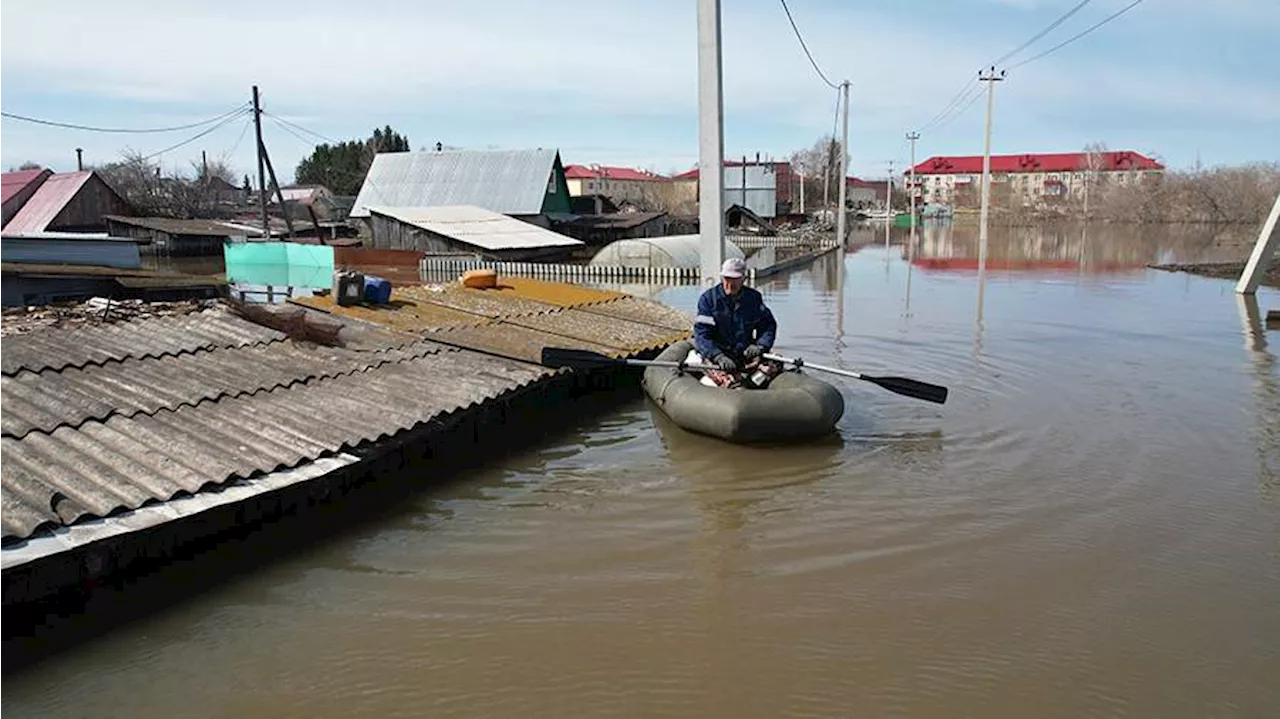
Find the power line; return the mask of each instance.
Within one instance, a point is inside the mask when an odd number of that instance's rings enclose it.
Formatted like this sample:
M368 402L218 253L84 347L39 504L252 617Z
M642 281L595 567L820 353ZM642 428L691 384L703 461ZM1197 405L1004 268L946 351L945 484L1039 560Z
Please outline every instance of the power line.
M229 157L235 153L242 141L249 128L252 124L252 120L246 120L240 134L230 150L228 151L227 156Z
M782 6L797 38L810 63L823 82L833 89L838 89L838 86L830 81L817 64L809 50L790 12L785 0L780 0Z
M95 127L36 118L5 112L0 112L0 116L12 119L44 125L95 132L110 133L135 133L139 134L172 132L199 127L233 116L245 109L248 103L243 103L232 110L215 117L191 124L161 128L140 129Z
M1092 0L1082 0L1078 4L1061 16L1038 33L1023 43L991 63L989 64L995 66L1002 65L1004 62L1046 35L1088 4Z
M960 117L982 97L982 92L974 92L965 104L944 121L933 129L940 129L944 127Z
M1081 38L1111 21L1117 18L1142 2L1144 0L1134 0L1133 2L1099 22L1074 36L1032 57L1022 61L1008 68L1011 70L1018 68L1042 58Z
M269 116L276 124L279 128L291 135L307 146L314 147L315 143L314 141L305 137L285 124L278 118L274 116Z
M971 81L965 84L957 94L931 119L927 123L917 128L917 131L923 131L946 123L945 118L970 99L971 95L977 92L980 86L976 83Z
M1082 0L1033 36L997 59L986 64L992 66L999 65L1028 47L1059 26L1088 4L1092 0ZM962 106L971 99L966 95L979 87L975 84L966 83L964 87L928 122L916 129L924 130L934 125L942 126L950 122L957 114L944 121L945 117L952 111Z
M318 138L326 142L334 144L340 144L340 142L319 133L275 115L269 112L263 111L263 114L268 116L278 122Z
M187 139L159 151L143 157L138 161L147 161L188 144L209 134L244 115L251 114L251 110L243 107L237 114L225 119L213 126Z

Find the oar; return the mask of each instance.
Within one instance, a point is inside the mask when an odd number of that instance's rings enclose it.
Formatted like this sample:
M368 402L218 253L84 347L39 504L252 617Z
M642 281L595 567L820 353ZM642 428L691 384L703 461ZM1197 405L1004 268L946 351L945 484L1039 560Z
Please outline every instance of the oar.
M764 354L765 358L786 364L814 369L870 382L894 393L944 405L948 394L948 388L941 386L927 383L909 378L889 376L870 376L855 372L809 363L801 359L794 359L772 354Z
M701 371L719 369L718 367L699 364L689 364L682 362L615 358L587 350L550 347L543 347L540 363L544 366L556 368L575 367L604 364L639 366L668 367L683 370L694 370Z

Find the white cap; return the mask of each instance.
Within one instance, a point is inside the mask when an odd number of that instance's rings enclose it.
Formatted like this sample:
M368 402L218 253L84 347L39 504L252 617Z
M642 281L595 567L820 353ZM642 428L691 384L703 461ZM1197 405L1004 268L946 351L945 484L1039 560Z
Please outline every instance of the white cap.
M745 271L745 264L744 260L737 258L729 258L723 262L721 272L721 276L731 278L740 278L744 277Z

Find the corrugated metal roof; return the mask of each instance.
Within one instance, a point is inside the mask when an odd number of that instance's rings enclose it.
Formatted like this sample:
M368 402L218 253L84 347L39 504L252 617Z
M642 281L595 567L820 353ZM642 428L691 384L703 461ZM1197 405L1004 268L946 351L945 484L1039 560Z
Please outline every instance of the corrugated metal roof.
M583 242L502 214L471 205L432 207L370 207L370 212L447 237L455 241L488 250L532 249L550 247L582 246Z
M154 503L283 468L395 434L441 416L514 391L552 373L548 369L460 350L440 353L343 376L146 415L114 416L104 422L89 422L78 428L62 427L49 434L34 431L22 438L0 437L3 454L3 538L24 538L46 525L64 525Z
M215 347L234 347L283 340L284 334L237 317L222 309L214 309L186 315L89 326L63 331L16 335L6 339L0 369L5 376L24 370L38 372L117 361L132 357L157 357Z
M0 187L3 191L0 195L0 201L7 202L13 197L18 194L30 184L38 180L43 176L53 174L49 169L36 169L3 173L0 177Z
M114 415L133 416L230 397L373 369L451 348L424 340L404 348L381 352L361 352L337 347L313 346L285 342L235 349L222 348L154 359L129 358L124 361L41 374L25 371L11 377L0 377L0 399L5 411L0 416L0 428L5 436L23 437L32 431L51 432L62 426L78 427L88 420L102 421Z
M6 233L22 233L43 231L72 200L93 174L90 170L77 172L54 174L47 179L3 228Z
M504 151L461 151L381 153L376 155L350 213L351 217L368 217L370 207L425 207L459 205L472 205L509 215L532 215L541 213L557 154L555 149Z

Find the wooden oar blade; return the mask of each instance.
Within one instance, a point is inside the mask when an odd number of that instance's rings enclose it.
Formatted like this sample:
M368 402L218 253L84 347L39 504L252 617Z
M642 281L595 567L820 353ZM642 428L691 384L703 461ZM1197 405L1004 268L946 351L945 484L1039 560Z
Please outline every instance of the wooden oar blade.
M541 365L552 368L579 367L603 364L618 364L619 360L591 351L579 349L551 347L543 347L541 355Z
M904 377L880 377L863 375L862 378L892 392L911 397L944 405L948 395L948 388Z

